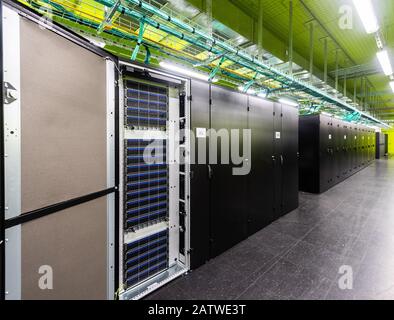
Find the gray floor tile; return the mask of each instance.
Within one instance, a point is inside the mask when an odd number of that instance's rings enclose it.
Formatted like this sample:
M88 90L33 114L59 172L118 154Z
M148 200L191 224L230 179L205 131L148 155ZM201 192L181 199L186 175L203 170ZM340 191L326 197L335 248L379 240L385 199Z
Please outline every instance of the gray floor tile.
M287 215L197 270L154 293L147 299L160 300L201 299L281 300L308 299L316 300L394 299L394 161L381 160L320 196L300 192L300 208ZM339 271L342 266L350 266L353 271L353 290L341 290L339 286L341 275Z

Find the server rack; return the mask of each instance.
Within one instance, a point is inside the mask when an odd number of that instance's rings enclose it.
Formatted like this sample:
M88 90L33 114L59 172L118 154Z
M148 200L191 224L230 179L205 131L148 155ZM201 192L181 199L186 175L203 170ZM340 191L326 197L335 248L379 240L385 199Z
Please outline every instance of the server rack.
M329 118L321 121L323 123L328 122L332 124L331 138L332 142L331 142L334 148L331 150L332 154L332 160L334 163L334 172L329 174L327 178L331 180L329 185L325 188L329 188L336 184L340 181L342 175L341 170L341 163L342 141L341 122L336 119ZM302 156L303 152L300 151ZM329 177L332 176L332 178ZM301 122L300 125L301 127Z
M273 163L274 147L273 141L274 139L274 125L272 117L274 110L274 106L272 102L251 96L249 99L249 108L248 117L249 127L252 132L252 143L251 172L248 176L247 187L248 201L248 235L254 234L275 220L274 215L274 189L273 187L275 178L273 173L274 161Z
M200 81L193 79L191 82L191 129L195 136L196 140L191 148L191 159L194 159L194 164L191 165L191 211L192 213L190 227L190 257L191 269L195 269L204 264L210 259L210 203L211 199L210 184L210 179L211 167L207 161L207 156L209 153L208 129L210 128L210 84L206 82ZM201 131L206 134L197 135L197 131Z
M192 268L196 268L210 259L215 257L263 228L285 214L297 208L298 204L298 109L267 100L192 80L191 85L192 129L196 133L202 129L208 133L206 137L197 137L198 143L205 143L209 148L218 141L209 133L211 129L224 130L238 129L251 131L251 157L245 160L250 164L250 172L244 176L233 175L233 163L211 164L197 164L192 166L191 192L192 196L192 230L200 226L199 232L191 232L191 248ZM209 202L196 201L203 198L209 198ZM219 160L222 150L218 148L217 152Z
M7 243L1 243L5 248L5 299L112 299L114 291L114 228L116 188L115 174L115 83L117 58L86 42L79 36L60 27L55 22L46 28L40 16L13 2L5 1L2 6L4 27L1 31L4 38L4 64L6 79L13 87L12 98L4 109L4 129L7 133L3 141L7 155L3 178L7 180L5 194L8 209L5 213L5 223ZM57 278L53 290L41 290L37 285L37 265L51 265ZM75 79L70 74L70 64L74 69L74 77L88 79L75 88ZM45 50L38 51L35 43L40 43ZM68 54L62 59L58 57L66 50ZM49 90L42 93L43 85ZM43 161L51 165L42 167ZM29 114L30 109L34 110L33 114ZM48 78L57 80L52 82Z
M233 174L233 165L222 157L222 149L227 148L219 136L220 131L224 129L224 132L229 138L230 130L242 130L247 129L248 124L247 120L248 102L248 96L243 94L212 85L211 88L211 129L218 133L217 137L210 136L210 157L212 159L213 152L217 152L217 163L210 163L211 170L212 174L210 178L211 190L211 194L210 223L211 227L210 242L210 256L215 257L247 238L247 213L245 209L245 203L247 203L247 195L246 191L247 181L247 176L243 175L238 176ZM241 151L243 148L243 141L241 137L239 142ZM213 145L217 145L217 150L211 148Z
M123 300L140 299L154 290L187 272L190 267L189 258L190 250L189 232L190 228L190 195L190 166L187 160L190 150L190 139L188 131L190 124L190 106L187 98L190 90L189 80L173 76L140 66L121 62L122 76L119 83L120 107L119 125L120 193L119 258L119 297Z
M375 145L373 132L370 128L345 122L338 119L322 115L300 116L300 128L299 132L300 146L300 190L315 193L322 193L369 165L372 161L371 151Z
M380 159L386 155L387 154L386 149L387 151L386 136L386 135L382 133L377 132L376 135L376 144L375 153L376 159Z
M388 156L389 154L389 135L387 134L385 134L385 156Z
M299 142L298 141L299 117L297 108L284 104L274 103L274 133L273 137L274 145L274 177L275 185L274 218L277 219L285 215L298 207L298 189L299 183L298 170L298 160L299 156L298 149Z

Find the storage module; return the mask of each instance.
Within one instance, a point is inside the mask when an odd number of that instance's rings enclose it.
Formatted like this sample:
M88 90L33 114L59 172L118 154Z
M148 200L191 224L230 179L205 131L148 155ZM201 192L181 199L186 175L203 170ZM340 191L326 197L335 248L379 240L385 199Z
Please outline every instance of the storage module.
M162 221L168 219L168 172L166 148L166 141L142 140L127 140L125 143L126 156L125 161L125 191L124 202L125 212L125 229L127 230L144 226Z
M163 231L144 238L128 244L124 244L124 277L127 288L131 287L136 284L168 268L168 230Z
M188 256L189 246L188 234L189 224L189 185L190 169L188 164L181 161L189 151L188 127L189 105L186 99L187 86L181 80L169 78L155 79L155 72L141 74L127 64L122 62L122 85L119 89L119 96L123 98L123 111L119 116L119 148L120 168L119 173L121 193L119 207L121 223L119 233L120 242L119 253L119 286L120 298L126 300L139 298L149 293L153 286L159 286L185 273L189 268Z

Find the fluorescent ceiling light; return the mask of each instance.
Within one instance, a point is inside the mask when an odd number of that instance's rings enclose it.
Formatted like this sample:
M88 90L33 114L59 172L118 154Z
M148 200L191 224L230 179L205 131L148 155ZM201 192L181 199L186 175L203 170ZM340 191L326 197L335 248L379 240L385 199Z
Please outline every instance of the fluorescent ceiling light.
M353 0L353 3L357 11L366 31L369 34L374 33L378 31L380 27L379 26L377 18L375 14L373 5L372 4L371 0Z
M192 71L192 70L187 69L165 62L160 62L160 66L163 68L173 71L180 74L188 76L192 78L195 78L200 80L207 81L209 80L209 77L206 75Z
M394 93L394 81L391 81L390 84L392 90Z
M256 90L255 90L251 88L252 89L247 89L249 90L245 93L252 95L256 94ZM240 86L239 85L238 90L244 93L245 88L244 86Z
M98 47L103 48L106 46L105 42L101 41L100 41L97 39L89 37L85 37L89 40L89 42L92 44Z
M292 106L298 107L299 104L295 101L283 98L281 98L280 97L279 102L285 104Z
M377 56L380 63L385 74L385 75L389 76L393 74L393 70L391 64L391 63L388 52L387 50L382 50L377 53Z

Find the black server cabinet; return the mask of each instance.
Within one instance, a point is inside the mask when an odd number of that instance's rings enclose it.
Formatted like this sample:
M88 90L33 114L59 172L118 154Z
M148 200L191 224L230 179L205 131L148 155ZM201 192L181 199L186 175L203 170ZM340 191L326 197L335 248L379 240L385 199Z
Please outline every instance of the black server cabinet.
M192 159L206 161L200 164L196 163L191 166L191 268L195 269L210 259L219 255L271 223L278 218L298 207L298 109L256 97L249 96L212 85L191 80L191 125L196 136L196 144L200 148L192 150ZM240 166L230 160L233 146L239 146L239 154L249 164L244 175L237 175L235 169ZM244 154L243 133L251 133L250 154ZM207 159L199 159L201 148L199 144L205 141L208 149ZM226 150L226 142L232 142L231 130L238 130L240 141L234 141ZM206 131L207 135L205 139L197 135L197 131ZM230 161L223 162L222 151L228 156ZM216 157L218 162L212 162Z
M300 190L315 193L323 193L336 184L341 182L367 165L371 163L370 149L374 144L374 138L370 135L374 132L366 127L349 123L323 115L312 115L301 117L299 134L300 140Z
M367 141L366 129L364 127L362 130L362 166L365 167L367 165L368 161Z
M329 153L327 148L324 152L324 147L320 151L320 137L318 133L320 129L319 115L314 116L304 116L299 119L300 124L299 127L299 152L300 156L299 163L299 186L300 190L308 190L311 192L318 193L320 189L319 183L321 179L315 179L320 176L320 169L319 160L321 157L320 152L325 153L323 152ZM330 178L326 178L327 181Z
M344 125L344 133L343 137L344 141L343 142L344 146L343 150L344 154L344 159L343 157L344 162L344 166L343 170L344 174L344 178L350 177L351 173L351 154L350 149L351 147L349 138L351 134L351 130L349 125Z
M350 138L351 140L351 157L352 161L351 162L352 172L353 174L356 170L357 171L357 148L357 137L358 129L356 125L354 125L352 129L352 133Z
M195 269L204 264L210 259L210 254L209 250L210 228L209 222L210 218L210 190L209 171L207 155L208 155L208 135L197 135L197 130L204 130L207 134L210 127L210 85L204 82L193 80L191 83L191 98L192 102L191 115L191 127L195 137L194 143L191 147L191 157L192 161L190 186L192 191L191 201L192 214L190 218L190 249L191 269Z
M342 146L342 122L336 119L332 119L333 125L333 140L334 152L333 157L334 169L333 176L334 184L336 184L340 182L342 178L342 151L343 153Z
M217 154L218 164L211 164L212 175L211 180L211 217L210 221L211 229L211 257L217 256L247 238L247 216L246 212L247 200L247 176L243 175L238 176L233 174L234 165L224 164L221 155L223 146L224 146L222 139L214 139L211 133L210 140L210 147L217 141ZM248 99L247 95L234 92L215 86L211 86L211 128L217 132L223 130L223 134L231 135L231 130L240 130L240 150L243 150L242 130L247 129ZM227 154L232 150L226 150ZM212 148L209 153L212 155Z
M370 161L370 131L368 130L366 130L366 164L368 165Z
M247 178L248 180L247 186L248 202L248 235L252 235L266 226L274 220L273 213L274 206L273 202L274 198L274 192L272 186L274 184L273 165L272 157L273 153L273 104L274 103L251 96L249 98L249 106L248 121L252 136L251 171Z
M346 127L343 123L340 127L340 135L341 163L341 170L340 172L341 176L341 180L347 176L347 151L346 153L347 147L347 125Z
M348 126L347 146L348 150L347 152L348 152L348 174L350 177L353 173L353 143L354 141L352 140L354 128L354 127L352 124Z
M371 143L370 135L370 131L368 130L366 130L366 160L367 166L370 162L370 141Z
M357 128L357 149L357 168L358 170L362 168L363 159L362 154L362 130L361 126L358 125Z
M283 167L284 160L282 155L283 151L282 144L282 105L278 103L274 103L274 131L272 135L273 141L273 149L274 153L272 158L274 167L273 169L274 177L274 183L273 187L274 193L274 210L273 214L275 220L282 216L283 206Z
M297 108L291 106L278 103L274 103L274 156L273 160L274 166L274 218L277 219L290 212L298 207L298 199L299 179L298 172L299 168L298 163L298 121L299 117Z
M373 162L375 158L376 141L375 131L371 130L370 135L371 142L370 145L370 162Z
M388 156L389 154L389 135L387 134L385 134L385 156Z
M333 160L334 149L333 142L333 122L331 118L327 117L322 117L320 123L320 135L319 133L320 141L320 190L328 190L334 183L335 171L335 163Z
M299 197L298 193L299 187L299 152L298 148L299 144L298 134L299 126L299 115L298 108L291 106L282 104L282 146L283 168L282 178L283 190L282 197L283 195L282 208L282 216L296 209L299 205Z
M380 159L385 156L386 152L386 137L384 134L380 133L376 133L376 149L375 153L376 159Z
M386 134L383 136L385 137L384 141L385 145L385 148L384 155L387 156L389 155L389 136L390 135Z

